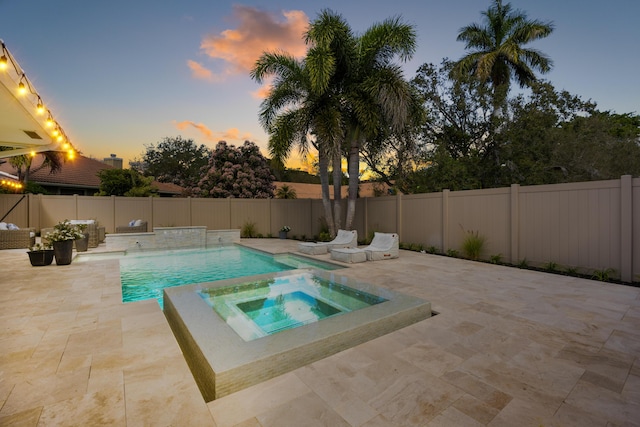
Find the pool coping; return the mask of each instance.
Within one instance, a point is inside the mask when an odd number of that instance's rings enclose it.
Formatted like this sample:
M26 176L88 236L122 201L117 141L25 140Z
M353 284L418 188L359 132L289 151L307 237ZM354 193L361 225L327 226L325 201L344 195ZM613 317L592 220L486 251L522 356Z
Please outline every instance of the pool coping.
M427 301L340 275L340 270L328 271L313 269L298 269L286 271L168 288L164 289L164 312L204 398L208 402L256 384L425 319L431 317L431 304ZM292 329L251 341L244 341L197 293L200 289L227 286L295 274L310 271L315 275L387 299L383 303Z

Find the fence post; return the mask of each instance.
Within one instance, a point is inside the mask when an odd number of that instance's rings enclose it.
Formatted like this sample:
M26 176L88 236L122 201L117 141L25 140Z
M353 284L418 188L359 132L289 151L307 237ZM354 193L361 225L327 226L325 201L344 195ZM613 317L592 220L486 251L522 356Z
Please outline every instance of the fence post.
M115 195L111 195L111 213L113 228L113 230L109 230L109 232L111 232L115 233L117 225L116 220L116 197Z
M620 179L620 198L621 204L620 208L621 216L621 227L620 232L621 240L620 257L621 255L620 266L620 277L622 281L629 282L633 282L633 259L632 255L633 247L632 230L633 222L633 202L632 175L623 175Z
M511 184L510 201L510 263L517 263L519 259L519 228L520 230L519 221L519 184Z
M399 192L397 192L396 199L396 225L395 229L397 234L401 236L403 235L399 234L403 232L402 227L402 202L403 204L402 198L402 194Z
M364 218L363 216L364 222L364 238L363 240L367 239L368 234L369 236L368 229L369 231L368 226L369 222L368 217L368 197L363 200L365 200L364 207Z
M449 248L449 197L450 189L443 189L442 194L442 246L443 244L442 251L445 254Z
M151 217L151 225L150 223L151 228L150 231L153 231L153 229L155 226L155 221L154 216L155 218L155 211L154 213L155 207L155 206L153 202L154 197L150 196L148 198L149 202L148 202L150 207Z

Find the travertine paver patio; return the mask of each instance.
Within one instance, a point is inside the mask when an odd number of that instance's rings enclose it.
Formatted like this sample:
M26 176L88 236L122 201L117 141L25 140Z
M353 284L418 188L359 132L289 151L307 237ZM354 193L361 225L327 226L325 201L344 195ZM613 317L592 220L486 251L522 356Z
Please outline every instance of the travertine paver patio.
M430 300L439 315L208 404L204 402L156 301L122 304L117 261L75 263L68 266L31 267L23 250L0 250L0 425L34 425L266 426L621 426L640 425L640 289L530 271L403 251L399 259L351 265L340 273ZM296 242L273 239L257 239L242 242L269 251L295 250Z

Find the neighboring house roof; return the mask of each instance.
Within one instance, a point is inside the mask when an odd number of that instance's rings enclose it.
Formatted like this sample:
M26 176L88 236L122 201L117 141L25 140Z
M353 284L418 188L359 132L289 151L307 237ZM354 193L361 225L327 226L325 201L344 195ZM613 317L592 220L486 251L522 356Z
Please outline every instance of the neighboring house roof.
M58 186L82 189L93 189L98 190L101 182L98 174L101 170L110 169L114 168L98 160L79 155L72 160L66 160L63 164L61 170L53 174L47 168L43 168L34 172L35 169L39 168L44 160L44 156L40 155L36 155L32 162L31 171L29 177L30 181L37 183L46 187L53 186ZM162 183L154 181L152 185L158 189L161 194L168 195L178 195L182 193L182 187L169 183ZM7 162L0 164L0 170L12 174L17 175L17 170Z
M285 185L294 190L298 199L303 199L307 198L314 199L322 199L322 189L320 184L301 183L291 182L274 182L276 189ZM371 182L361 182L359 185L359 197L374 197L376 193L375 189L379 189L387 194L389 188L385 183ZM341 193L343 198L348 198L348 186L344 184L341 188ZM330 198L333 199L333 185L330 188Z

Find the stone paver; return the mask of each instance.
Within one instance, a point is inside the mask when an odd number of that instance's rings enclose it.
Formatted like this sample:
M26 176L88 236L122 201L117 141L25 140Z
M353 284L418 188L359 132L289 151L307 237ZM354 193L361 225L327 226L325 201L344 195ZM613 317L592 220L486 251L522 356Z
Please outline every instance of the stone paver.
M430 300L437 316L337 354L210 403L204 402L159 306L153 301L122 304L117 260L74 264L67 266L31 267L23 250L0 250L0 425L40 426L57 425L191 425L221 427L314 426L529 426L640 425L640 289L568 277L404 251L398 259L349 265L341 274ZM296 251L297 241L273 239L251 239L242 243L271 252ZM314 257L329 260L329 254Z

